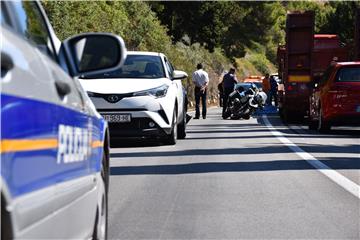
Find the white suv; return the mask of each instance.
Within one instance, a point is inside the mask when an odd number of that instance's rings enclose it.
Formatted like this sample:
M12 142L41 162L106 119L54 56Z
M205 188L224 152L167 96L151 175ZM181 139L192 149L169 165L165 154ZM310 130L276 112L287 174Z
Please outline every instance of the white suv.
M161 53L133 51L129 51L125 63L123 67L115 71L102 74L86 76L82 77L81 82L100 114L109 122L111 139L117 139L133 137L141 137L165 139L167 144L175 144L178 138L185 138L186 134L186 98L184 89L180 80L188 76L185 72L175 70L165 55Z

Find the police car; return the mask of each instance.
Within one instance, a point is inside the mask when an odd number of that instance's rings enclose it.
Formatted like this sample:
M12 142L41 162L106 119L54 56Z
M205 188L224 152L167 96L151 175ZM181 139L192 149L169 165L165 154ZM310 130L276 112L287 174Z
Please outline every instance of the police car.
M106 71L114 71L122 65L126 56L126 51L123 40L119 36L103 33L89 33L74 36L61 43L56 37L43 9L37 1L1 1L1 149L1 239L104 239L107 235L107 192L109 181L109 148L108 127L105 121L97 112L86 93L82 88L77 78L81 74L100 74Z

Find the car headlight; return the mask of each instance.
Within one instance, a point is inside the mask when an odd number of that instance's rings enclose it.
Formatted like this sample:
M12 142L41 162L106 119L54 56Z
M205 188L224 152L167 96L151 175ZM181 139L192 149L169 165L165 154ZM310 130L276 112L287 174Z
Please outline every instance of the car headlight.
M146 90L138 92L133 93L133 96L152 96L156 98L160 98L166 96L169 86L165 84L159 87Z

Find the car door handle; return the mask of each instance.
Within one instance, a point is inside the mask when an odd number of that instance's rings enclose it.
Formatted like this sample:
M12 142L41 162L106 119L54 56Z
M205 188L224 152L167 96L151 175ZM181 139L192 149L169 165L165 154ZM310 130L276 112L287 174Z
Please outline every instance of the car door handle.
M7 54L3 52L1 52L1 78L5 77L5 76L10 70L14 68L14 63L11 57Z
M69 84L62 81L57 80L56 82L55 80L55 85L58 95L62 98L67 95L71 92L71 89Z

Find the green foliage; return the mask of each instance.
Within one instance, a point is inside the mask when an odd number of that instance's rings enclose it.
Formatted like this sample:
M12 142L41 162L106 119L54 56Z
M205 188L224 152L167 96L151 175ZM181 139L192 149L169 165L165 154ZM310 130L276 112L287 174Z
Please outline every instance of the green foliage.
M251 64L261 73L263 74L270 73L273 71L273 68L269 67L271 66L271 64L264 54L256 53L252 53L254 54L249 54L249 56L246 56L246 57Z
M223 70L229 66L229 61L224 55L220 49L214 48L211 53L201 44L197 43L191 44L185 44L180 42L172 44L171 37L167 35L167 29L160 22L147 3L136 1L132 2L118 1L43 1L43 5L56 32L59 38L63 40L73 35L83 32L109 32L120 35L124 38L128 50L152 51L165 53L177 68L186 71L190 77L184 81L184 85L188 90L190 99L193 99L192 89L191 74L195 70L196 64L200 62L204 63L210 76L211 82L209 91L212 98L217 95L216 90L218 79ZM210 32L210 28L206 31Z
M123 37L129 50L138 50L162 52L166 54L178 69L185 70L190 76L198 62L204 63L212 81L210 92L216 94L216 84L224 70L228 69L231 63L239 69L239 74L243 77L250 75L276 71L273 64L275 64L278 44L285 44L285 32L286 12L297 10L315 10L315 33L338 33L344 42L353 38L354 26L354 8L360 7L360 3L355 1L294 1L252 2L232 1L156 1L152 2L132 1L58 1L44 0L43 4L58 36L62 40L72 35L84 32L112 32ZM191 91L192 85L190 77L186 81L187 90Z

